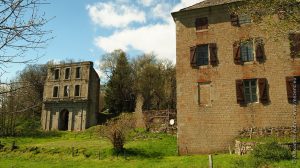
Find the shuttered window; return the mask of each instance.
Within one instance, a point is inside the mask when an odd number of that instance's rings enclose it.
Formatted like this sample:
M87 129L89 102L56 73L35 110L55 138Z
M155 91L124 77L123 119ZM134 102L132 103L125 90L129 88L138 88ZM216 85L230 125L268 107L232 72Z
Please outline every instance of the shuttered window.
M239 23L240 25L245 24L251 23L251 17L248 15L242 14L244 15L240 15L239 18Z
M289 103L293 103L294 101L294 95L296 96L295 99L296 97L296 102L299 102L300 100L300 76L297 76L293 77L286 77L286 83L287 95L288 101ZM295 91L294 89L295 86Z
M296 57L300 58L300 33L292 33L289 35L290 45L290 49L291 54L290 54L292 58L296 58Z
M192 67L196 67L210 64L213 66L217 66L219 63L218 57L218 53L217 44L215 43L211 43L209 44L204 44L191 47L190 48L190 63Z
M196 48L195 55L196 53L196 58L197 66L208 65L208 46L207 44L205 45L198 45Z
M233 47L233 53L234 63L238 65L241 64L243 64L245 62L250 62L255 60L260 63L263 63L266 59L266 57L264 47L264 42L262 38L255 38L257 39L252 39L244 41L238 41L234 42Z
M259 101L264 104L266 104L270 102L269 97L269 87L268 82L266 78L261 78L259 79L258 80L259 96Z
M262 38L258 38L256 39L255 40L255 50L256 60L259 62L264 62L266 58L265 53L264 46L264 42Z
M202 17L204 18L197 18L195 21L195 23L196 31L208 29L208 18L206 17Z
M231 23L231 25L234 26L239 26L239 18L237 14L233 13L230 15Z
M258 102L258 101L263 104L267 104L270 102L269 95L269 87L268 82L266 78L261 78L257 79L252 79L236 80L236 87L237 103L240 104L244 104Z

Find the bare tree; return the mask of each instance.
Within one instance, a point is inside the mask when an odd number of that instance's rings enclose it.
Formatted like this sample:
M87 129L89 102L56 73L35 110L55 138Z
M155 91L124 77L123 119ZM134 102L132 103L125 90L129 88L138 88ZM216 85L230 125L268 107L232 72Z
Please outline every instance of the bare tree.
M44 4L46 4L46 0L0 0L0 78L6 71L7 67L11 64L24 64L33 62L37 60L41 55L31 56L26 56L26 53L31 50L36 50L45 47L46 43L51 37L47 36L52 32L43 29L43 26L50 20L45 18L45 13L39 12L39 7Z
M98 131L99 132L101 137L107 138L112 144L115 151L115 152L119 153L123 151L124 151L124 145L128 139L128 136L130 132L131 131L135 128L136 124L136 118L132 115L134 114L124 113L123 114L106 122L106 124L101 126Z

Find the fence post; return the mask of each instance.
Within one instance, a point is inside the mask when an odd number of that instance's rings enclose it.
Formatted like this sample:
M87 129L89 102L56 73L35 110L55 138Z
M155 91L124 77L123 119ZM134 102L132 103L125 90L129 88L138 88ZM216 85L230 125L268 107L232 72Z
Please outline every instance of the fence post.
M209 168L213 168L213 160L212 155L209 155Z

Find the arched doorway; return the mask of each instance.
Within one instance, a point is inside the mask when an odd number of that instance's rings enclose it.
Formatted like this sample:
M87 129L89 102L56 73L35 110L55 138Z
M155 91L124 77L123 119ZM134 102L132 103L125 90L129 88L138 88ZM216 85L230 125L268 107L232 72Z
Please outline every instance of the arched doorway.
M63 109L60 113L60 117L59 126L60 124L59 130L68 130L69 113L70 112L66 109Z

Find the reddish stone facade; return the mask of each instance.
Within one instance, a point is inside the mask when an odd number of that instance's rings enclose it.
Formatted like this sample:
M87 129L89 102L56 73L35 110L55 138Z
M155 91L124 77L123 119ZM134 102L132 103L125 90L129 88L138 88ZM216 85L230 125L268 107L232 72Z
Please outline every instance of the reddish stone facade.
M293 76L300 76L300 58L291 58L290 43L288 36L281 38L277 41L273 40L272 35L266 32L259 31L253 23L249 23L237 26L233 25L228 8L228 4L207 6L189 10L185 9L172 13L176 26L176 50L177 106L178 144L179 154L211 153L228 149L229 145L234 146L234 140L238 135L241 129L255 127L261 128L270 127L292 126L293 104L288 102L286 77ZM246 61L241 64L238 63L241 58L236 59L236 53L245 51L240 48L235 48L235 43L240 40L253 39L253 61ZM195 46L208 44L208 64L201 66L193 65L193 56L195 56ZM257 101L250 103L245 103L245 96L246 79L253 79L255 84L253 84ZM196 22L197 18L202 18L207 17L208 28L201 28L201 24L205 24L205 20ZM263 39L263 48L256 44L256 39ZM243 86L242 90L239 90L239 86Z

